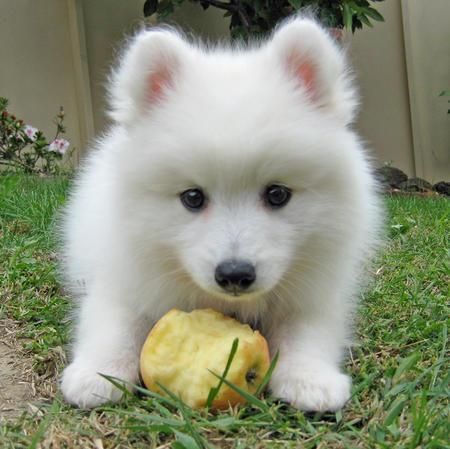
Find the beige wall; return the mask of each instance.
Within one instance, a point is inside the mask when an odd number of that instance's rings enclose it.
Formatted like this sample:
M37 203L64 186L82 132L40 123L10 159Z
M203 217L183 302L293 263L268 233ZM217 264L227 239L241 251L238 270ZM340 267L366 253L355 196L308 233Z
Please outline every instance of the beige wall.
M87 60L94 119L94 125L97 132L105 128L106 120L105 112L106 104L106 82L111 66L124 41L125 36L132 33L134 29L142 25L142 16L143 0L78 0L85 32Z
M372 152L381 163L390 162L402 168L410 175L415 175L413 146L410 119L407 81L400 0L390 0L381 4L381 10L386 18L386 23L378 24L372 29L364 30L347 39L351 59L354 64L357 81L360 86L362 105L357 126ZM139 24L142 2L134 0L125 8L122 0L98 0L91 2L84 0L83 2L93 102L96 128L100 129L105 125L104 106L104 83L109 64L112 60L113 48L120 48L122 33L127 33ZM173 21L186 29L207 38L214 39L228 37L228 20L224 19L221 11L210 9L204 13L199 5L186 3L174 17ZM106 15L105 10L109 7L113 14Z
M450 169L450 117L447 113L449 97L439 97L439 93L445 89L450 89L450 0L445 0L402 0L405 35L405 45L407 57L407 65L410 90L411 114L413 126L414 149L417 171L426 179L433 181L449 179Z
M385 23L376 23L374 28L366 28L356 33L349 39L350 45L349 49L361 95L361 109L357 127L373 152L381 163L390 163L401 168L411 176L415 174L415 168L408 93L408 81L406 72L401 9L400 0L388 0L376 6L385 17Z
M0 94L11 98L11 106L30 123L46 130L51 129L50 123L60 104L66 108L69 137L81 150L93 133L102 131L107 123L105 113L105 85L111 64L122 44L124 35L129 34L142 24L142 0L0 0L0 62ZM403 9L400 0L387 0L377 6L385 17L386 23L376 23L374 29L366 29L346 38L360 89L362 105L357 127L380 163L391 162L411 175L417 174L432 180L450 178L449 153L449 123L445 111L445 99L433 96L435 92L450 87L449 61L450 43L448 20L450 9L450 0L431 0L424 7L423 0L404 0ZM211 39L228 36L228 22L222 18L222 12L211 9L205 12L197 5L186 3L174 17L175 21L187 29ZM404 38L403 20L405 24L406 41Z
M10 101L10 110L30 124L44 131L48 138L53 137L55 130L53 119L58 112L60 105L64 106L66 114L67 137L76 148L81 149L84 144L80 127L79 113L72 47L69 18L68 3L64 0L0 0L0 96L6 96Z
M145 24L142 13L143 7L143 0L79 0L82 11L86 40L86 48L94 117L94 124L97 131L103 130L108 122L105 110L107 106L106 95L106 81L114 62L123 45L126 38ZM186 3L173 17L173 22L187 30L191 30L207 38L215 38L226 35L228 27L219 11L209 10L204 15L202 8L197 4Z

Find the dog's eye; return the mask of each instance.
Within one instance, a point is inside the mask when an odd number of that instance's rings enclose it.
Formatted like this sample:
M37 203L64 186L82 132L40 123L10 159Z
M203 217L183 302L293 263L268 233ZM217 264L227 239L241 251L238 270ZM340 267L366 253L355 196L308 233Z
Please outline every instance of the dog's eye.
M289 201L291 197L291 190L285 186L279 185L271 185L266 188L264 195L264 200L267 205L272 208L279 208L285 206Z
M197 212L201 210L205 207L206 199L204 193L199 189L190 189L181 193L180 198L183 205L190 211Z

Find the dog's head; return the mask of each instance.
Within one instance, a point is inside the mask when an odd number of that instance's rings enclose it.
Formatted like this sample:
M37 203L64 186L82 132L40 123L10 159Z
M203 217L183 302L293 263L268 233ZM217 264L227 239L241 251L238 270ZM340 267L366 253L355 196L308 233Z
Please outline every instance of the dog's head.
M126 53L112 84L112 115L118 124L123 141L120 172L131 225L142 247L158 245L161 249L161 263L174 260L174 272L184 271L202 290L230 299L249 298L270 290L294 267L311 235L320 235L327 220L332 220L331 211L345 181L344 168L346 157L354 143L347 127L352 118L355 106L341 51L326 32L311 20L295 19L281 26L267 43L246 49L208 49L189 43L173 31L162 30L145 32L138 35Z

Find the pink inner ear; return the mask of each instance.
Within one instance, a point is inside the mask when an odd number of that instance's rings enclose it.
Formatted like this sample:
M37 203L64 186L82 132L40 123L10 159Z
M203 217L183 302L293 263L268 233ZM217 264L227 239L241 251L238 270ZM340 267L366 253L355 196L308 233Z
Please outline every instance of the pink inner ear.
M148 81L148 95L151 102L158 100L162 98L165 90L171 83L171 75L170 71L166 68L162 68L157 71L150 74Z
M304 86L308 92L314 96L316 92L316 72L314 67L312 63L308 61L301 61L301 59L298 55L292 54L288 59L288 66L289 70L298 80L300 85Z

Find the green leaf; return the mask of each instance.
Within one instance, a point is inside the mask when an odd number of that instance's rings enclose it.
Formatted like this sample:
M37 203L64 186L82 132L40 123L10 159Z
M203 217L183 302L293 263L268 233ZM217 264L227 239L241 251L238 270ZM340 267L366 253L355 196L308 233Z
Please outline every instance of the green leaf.
M399 416L408 400L407 398L403 397L398 397L392 404L384 420L384 424L386 427L391 425L398 416Z
M395 396L404 391L410 388L411 384L406 382L407 383L400 383L394 386L387 392L385 397L387 398L391 396Z
M381 21L382 22L384 21L384 17L375 9L371 7L369 7L364 9L364 13L373 19L377 21Z
M50 425L53 418L57 414L59 406L57 401L55 400L52 404L51 408L40 423L38 429L34 434L31 441L30 446L29 444L28 449L34 449L42 446L38 443L44 439L47 430Z
M366 25L372 28L373 26L372 24L364 14L360 14L359 16L358 14L358 19Z
M239 343L239 339L237 338L233 340L233 341L230 353L221 379L216 387L212 388L209 393L206 403L206 408L210 408L214 400L217 396L223 383L223 379L225 379L229 371L230 367L238 348Z
M185 423L181 420L175 418L173 414L171 418L167 417L162 417L158 415L151 413L136 413L130 412L126 414L133 417L137 418L145 422L147 425L150 424L164 425L172 427L184 427Z
M438 377L439 372L446 360L447 350L446 350L448 339L448 332L447 325L444 324L443 328L442 329L442 348L440 353L439 358L435 365L435 369L433 370L433 374L432 379L430 384L430 388L434 387L435 384ZM450 110L448 112L450 115Z
M186 404L184 402L181 398L171 391L166 387L160 383L156 381L156 385L162 390L166 393L167 397L168 395L176 405L180 409L185 411L186 409L190 410L190 407Z
M288 0L288 3L296 10L300 9L300 8L302 5L302 1L300 0Z
M253 7L257 16L259 15L260 11L264 8L265 4L264 0L255 0L251 3L253 3ZM302 0L298 0L300 1Z
M174 12L175 8L173 2L170 0L161 0L158 4L157 11L159 20L160 19L164 19L166 18Z
M171 412L165 407L163 405L156 401L154 401L154 403L152 405L161 415L167 418L171 418L173 416Z
M167 397L137 385L125 382L113 376L105 375L100 373L100 375L106 379L127 395L134 395L131 391L125 387L125 383L133 388L132 389L148 397L150 397L166 404L176 409L179 408L181 400L175 396L176 400L172 400L171 397Z
M158 0L146 0L143 7L143 12L145 17L147 17L152 15L157 12L158 6Z
M9 102L7 98L3 97L0 97L0 112L1 112L7 108Z
M208 422L210 426L222 429L227 429L234 426L238 425L240 421L236 418L232 416L227 416L225 417L216 419L216 420Z
M245 399L252 405L264 411L268 411L269 407L266 403L262 401L253 395L242 389L236 385L210 370L209 371L220 380L221 378L224 383L239 394Z
M186 448L183 444L178 441L176 441L171 444L172 449L186 449Z
M196 443L199 448L202 449L204 445L204 441L201 436L194 427L192 420L192 416L194 412L189 406L182 401L182 399L177 396L172 392L161 384L157 383L158 387L162 389L172 400L176 402L181 414L185 421L185 429L190 432L192 438ZM182 442L183 446L186 442ZM186 449L190 449L189 447Z
M416 352L415 352L408 357L402 360L399 365L393 376L392 381L393 384L397 383L403 373L411 369L417 362L420 358L421 357L420 353Z
M256 391L255 396L259 396L262 392L270 380L270 379L278 361L279 355L279 351L277 351L269 366L269 367Z
M107 375L102 373L98 373L99 375L107 380L111 383L118 389L124 393L124 397L126 395L133 395L133 393L128 389L127 389L126 385L130 385L129 383L118 378L113 376Z
M177 442L181 443L182 447L185 449L202 449L197 443L194 438L193 438L189 435L179 431L175 430L173 430L173 432L176 437Z
M125 425L120 428L125 429L137 432L144 432L148 433L150 432L159 433L163 433L169 435L173 434L173 430L171 426L167 425L162 425L145 423L145 424L138 425L140 424L132 425Z

